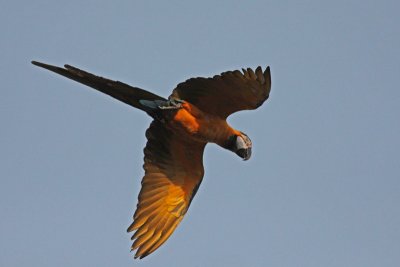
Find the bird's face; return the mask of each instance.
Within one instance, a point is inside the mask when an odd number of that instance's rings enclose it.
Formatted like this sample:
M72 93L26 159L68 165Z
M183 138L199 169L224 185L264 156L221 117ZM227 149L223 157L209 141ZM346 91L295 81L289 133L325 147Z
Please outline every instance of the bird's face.
M229 140L228 144L226 148L232 151L242 158L244 160L248 160L251 156L252 147L252 143L249 137L245 134L241 132L240 135L234 135L229 138Z

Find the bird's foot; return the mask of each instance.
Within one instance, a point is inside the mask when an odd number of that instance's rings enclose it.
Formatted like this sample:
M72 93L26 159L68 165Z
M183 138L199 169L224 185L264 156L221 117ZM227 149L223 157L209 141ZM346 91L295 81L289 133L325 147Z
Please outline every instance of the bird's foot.
M159 109L166 110L174 110L182 108L182 103L184 103L184 101L183 100L171 98L172 99L170 99L161 105L158 106Z

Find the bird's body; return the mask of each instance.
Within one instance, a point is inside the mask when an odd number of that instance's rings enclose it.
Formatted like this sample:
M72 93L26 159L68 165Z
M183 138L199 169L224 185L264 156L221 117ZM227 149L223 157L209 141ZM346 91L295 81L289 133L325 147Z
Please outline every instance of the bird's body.
M167 111L165 115L166 127L170 128L175 132L181 134L194 141L203 142L210 142L222 145L230 136L241 133L230 127L226 121L216 116L202 111L194 105L185 101L181 104L181 108L177 109L175 112Z
M63 68L37 62L32 63L89 86L130 105L144 111L154 119L146 133L148 141L144 150L144 175L133 222L128 228L128 232L135 231L132 237L133 242L131 250L137 249L135 256L142 258L150 254L166 241L183 218L202 180L204 174L203 161L203 152L206 144L210 142L232 151L245 160L250 158L252 145L250 140L244 133L234 129L226 122L226 118L232 113L241 110L257 108L268 98L271 84L269 66L263 73L259 66L255 72L250 69L223 73L212 78L194 78L178 85L168 99L159 96L142 89L130 86L120 82L99 77L68 65Z

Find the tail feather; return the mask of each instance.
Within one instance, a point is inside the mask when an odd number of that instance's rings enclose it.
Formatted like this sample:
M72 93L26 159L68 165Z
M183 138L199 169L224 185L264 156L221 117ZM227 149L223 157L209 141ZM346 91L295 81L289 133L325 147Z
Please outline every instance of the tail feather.
M147 112L149 113L149 107L145 106L140 102L141 100L152 101L157 100L166 101L166 99L162 97L142 89L135 87L129 85L118 81L115 81L98 76L79 69L69 65L64 65L64 68L59 67L43 63L32 61L32 64L46 69L93 88L99 91L117 99L127 104Z

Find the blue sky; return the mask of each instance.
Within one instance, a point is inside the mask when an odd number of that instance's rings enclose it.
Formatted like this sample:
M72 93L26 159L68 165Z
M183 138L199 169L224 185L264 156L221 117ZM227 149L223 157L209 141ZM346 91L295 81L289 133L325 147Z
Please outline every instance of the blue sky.
M0 74L2 85L0 92L0 117L2 124L0 134L0 266L327 266L400 266L400 176L399 137L400 93L398 82L400 70L400 22L398 1L201 1L118 1L7 1L0 4ZM187 215L172 237L158 251L141 261L135 261L129 252L130 236L126 231L135 208L142 175L144 133L151 120L142 113L84 86L33 66L31 59L58 65L67 63L106 77L122 81L167 97L177 83L194 76L208 76L244 67L271 66L272 88L270 99L258 110L238 113L228 118L231 125L247 133L253 141L254 147L252 159L244 163L235 155L214 145L208 145L204 154L205 177Z

